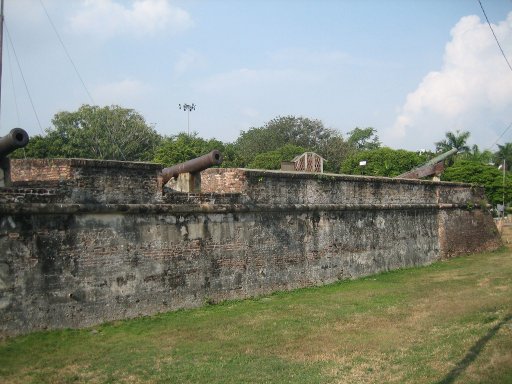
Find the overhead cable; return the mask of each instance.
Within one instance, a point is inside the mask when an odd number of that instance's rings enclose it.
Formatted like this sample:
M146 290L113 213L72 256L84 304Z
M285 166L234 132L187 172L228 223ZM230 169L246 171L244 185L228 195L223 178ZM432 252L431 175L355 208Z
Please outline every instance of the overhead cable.
M41 123L34 105L33 99L32 98L26 81L15 49L13 42L12 42L8 27L6 22L4 19L4 25L6 33L7 31L7 36L10 44L12 48L16 62L22 78L26 91L34 113L36 119L39 127L43 135L44 133Z
M8 44L7 47L7 54L9 66L9 73L11 81L11 85L13 90L14 102L16 111L17 119L17 126L20 126L21 124L19 109L16 92L16 88L14 82L14 76L12 68L11 56L10 51L10 44Z
M96 104L95 103L88 89L85 84L85 83L78 70L78 69L70 55L53 22L42 0L40 0L41 5L59 41L68 59L72 65L74 69L76 74L80 81L92 104Z
M479 3L483 13L485 17L498 46L507 64L511 71L512 71L512 66L508 60L494 31L485 11L485 10L480 0L478 0Z
M504 135L512 126L512 121L502 133L490 147L488 148L489 150L493 148L499 141Z
M75 72L81 83L90 100L92 105L96 104L83 79L79 72L77 67L74 62L66 47L45 6L42 0L39 1L60 43L68 59L74 68ZM110 137L113 144L118 150L123 160L126 160L126 158L123 151L115 139L110 129L107 124L105 128L107 132ZM101 153L101 146L98 140L98 149L100 152L100 156L103 157Z

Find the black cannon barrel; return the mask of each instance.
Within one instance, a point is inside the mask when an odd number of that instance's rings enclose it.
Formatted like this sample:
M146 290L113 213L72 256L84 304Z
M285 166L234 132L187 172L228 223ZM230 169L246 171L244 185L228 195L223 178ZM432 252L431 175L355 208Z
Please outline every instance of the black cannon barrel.
M29 140L29 136L27 132L21 128L14 128L5 136L0 139L0 159L5 157L12 152L17 149L24 147L28 144Z
M211 167L215 165L220 165L223 160L223 156L218 150L214 150L209 153L194 159L166 168L162 169L162 176L164 184L172 178L176 178L179 174L186 173L193 173L200 172Z

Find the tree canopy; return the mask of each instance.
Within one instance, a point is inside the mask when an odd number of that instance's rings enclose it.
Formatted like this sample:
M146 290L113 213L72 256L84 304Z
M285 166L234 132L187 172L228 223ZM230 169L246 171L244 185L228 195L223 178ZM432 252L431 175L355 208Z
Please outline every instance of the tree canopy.
M162 139L152 126L148 125L140 114L131 109L123 108L116 105L103 107L86 105L82 105L76 112L58 112L52 120L53 127L47 129L44 136L36 136L31 139L25 150L24 156L33 157L64 157L69 158L73 157L97 159L125 160L134 161L147 161L153 159L154 151ZM20 150L18 156L23 155Z
M284 146L289 144L304 148L307 150L316 151L326 145L326 142L335 137L342 137L336 130L326 128L320 120L316 120L303 117L287 116L274 118L268 122L262 127L256 128L252 128L247 131L241 131L240 135L235 144L243 162L247 164L251 163L258 154L276 150Z
M367 175L393 177L397 176L422 164L427 161L428 155L404 150L401 149L397 150L385 147L375 149L356 152L345 160L342 164L340 171L341 173L357 175ZM359 163L363 161L367 162L363 167Z
M351 131L347 132L349 136L347 140L349 144L357 150L371 150L379 148L381 145L377 134L377 130L371 127L363 128L356 127Z
M435 143L437 152L444 152L448 151L453 148L457 149L459 153L466 153L470 152L470 148L467 145L467 141L470 135L470 132L464 131L460 132L458 129L456 132L445 132L445 139Z
M503 193L505 190L505 202L508 203L512 201L512 179L510 175L506 173L505 182L505 189L503 189L503 172L499 170L496 166L481 163L474 161L461 159L456 161L453 165L447 168L441 176L443 181L453 181L471 183L484 186L487 198L492 205L501 204L503 199Z
M262 169L272 169L276 170L280 169L281 163L283 161L290 161L296 156L306 152L306 149L302 147L296 146L292 144L288 144L276 150L263 153L256 155L252 162L248 166L249 168Z
M512 168L512 143L506 143L503 145L499 145L498 143L498 150L495 154L495 164L500 164L501 165L505 160L505 165L507 170L510 171Z
M179 133L179 134L169 137L164 138L158 148L156 149L153 161L163 164L165 166L169 166L190 160L208 153L217 148L222 154L225 147L223 143L215 139L206 140L202 138L198 137L197 133L190 134L184 133Z

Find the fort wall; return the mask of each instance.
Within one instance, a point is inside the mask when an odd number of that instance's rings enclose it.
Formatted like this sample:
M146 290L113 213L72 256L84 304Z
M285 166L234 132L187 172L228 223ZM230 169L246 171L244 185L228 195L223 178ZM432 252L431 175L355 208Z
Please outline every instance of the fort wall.
M203 194L176 193L162 188L159 176L160 166L154 164L62 159L58 178L36 171L37 167L56 166L49 160L40 164L25 159L11 162L12 185L0 189L0 335L13 335L39 329L88 326L108 321L197 306L210 302L251 297L276 291L329 283L400 268L425 265L439 259L464 253L498 248L500 240L492 219L486 210L483 189L464 184L336 175L293 173L237 169L211 169L202 173ZM22 178L19 169L28 169Z

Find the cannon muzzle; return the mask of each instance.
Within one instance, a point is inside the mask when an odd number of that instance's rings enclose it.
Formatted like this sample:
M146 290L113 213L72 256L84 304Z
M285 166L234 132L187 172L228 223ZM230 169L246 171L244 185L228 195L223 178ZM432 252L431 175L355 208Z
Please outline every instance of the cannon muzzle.
M26 131L20 128L15 128L10 131L10 133L0 139L0 160L15 150L26 146L29 141L29 136Z
M200 157L166 168L162 169L162 175L163 183L165 184L172 178L177 178L179 174L186 173L197 173L216 165L220 165L223 160L223 156L218 150L214 150L209 153Z

